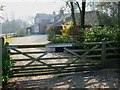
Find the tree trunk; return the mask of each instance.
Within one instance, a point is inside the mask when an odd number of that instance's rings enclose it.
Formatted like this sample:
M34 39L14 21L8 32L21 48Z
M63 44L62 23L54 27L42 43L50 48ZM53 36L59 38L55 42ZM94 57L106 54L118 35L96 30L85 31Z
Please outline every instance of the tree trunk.
M76 2L77 5L79 9L80 15L81 16L82 11L78 2ZM79 26L80 24L80 17L79 19Z
M77 34L77 30L76 27L76 25L77 27L75 18L74 9L73 2L70 2L71 8L71 14L73 22L73 35L76 35Z
M85 19L85 8L86 2L82 0L82 7L81 20L81 28L84 29Z

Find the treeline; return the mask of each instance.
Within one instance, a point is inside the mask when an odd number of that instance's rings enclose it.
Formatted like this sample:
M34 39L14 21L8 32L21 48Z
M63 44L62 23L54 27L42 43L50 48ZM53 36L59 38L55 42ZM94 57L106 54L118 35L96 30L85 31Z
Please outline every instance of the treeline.
M3 34L12 33L18 33L22 30L23 31L24 30L25 32L25 28L30 25L26 22L20 19L14 20L15 19L11 20L9 20L11 21L7 20L2 24L2 32Z

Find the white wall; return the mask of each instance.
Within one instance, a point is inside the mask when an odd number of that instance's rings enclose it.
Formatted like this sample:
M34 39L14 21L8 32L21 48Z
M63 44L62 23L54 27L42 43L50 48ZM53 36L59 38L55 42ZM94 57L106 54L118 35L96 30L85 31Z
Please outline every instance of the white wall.
M34 31L35 33L39 33L39 26L35 24L34 27Z

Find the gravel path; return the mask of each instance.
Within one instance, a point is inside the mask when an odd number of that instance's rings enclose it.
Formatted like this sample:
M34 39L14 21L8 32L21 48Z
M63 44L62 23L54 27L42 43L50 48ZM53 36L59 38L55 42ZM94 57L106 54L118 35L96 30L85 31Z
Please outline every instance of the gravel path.
M118 72L117 74L116 70L108 69L104 70L94 71L85 72L73 73L57 75L47 75L35 76L31 76L15 78L10 78L9 82L8 83L8 87L17 88L32 88L36 90L39 90L39 88L46 88L45 90L47 90L47 88L64 88L64 89L71 88L118 88ZM50 43L47 40L47 36L45 35L33 35L35 36L30 36L18 38L11 42L10 44L14 45L15 44L43 44ZM56 56L52 54L51 54L50 56ZM19 64L19 65L24 63L16 63ZM67 60L66 59L65 62L68 61L68 58ZM18 59L18 57L22 58L19 56L17 56ZM33 56L36 57L36 56L37 55ZM61 61L62 62L64 62L65 61ZM60 63L60 59L59 61Z

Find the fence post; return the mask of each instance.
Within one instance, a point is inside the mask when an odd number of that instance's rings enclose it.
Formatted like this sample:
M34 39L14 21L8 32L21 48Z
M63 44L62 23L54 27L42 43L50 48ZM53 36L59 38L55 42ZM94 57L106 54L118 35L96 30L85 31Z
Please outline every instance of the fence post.
M101 58L104 66L106 65L106 61L105 63L106 59L106 42L104 41L102 41L102 57Z
M3 52L4 48L3 50L4 46L4 38L2 37L0 37L0 90L2 87L2 72L3 74L2 68L2 64Z

